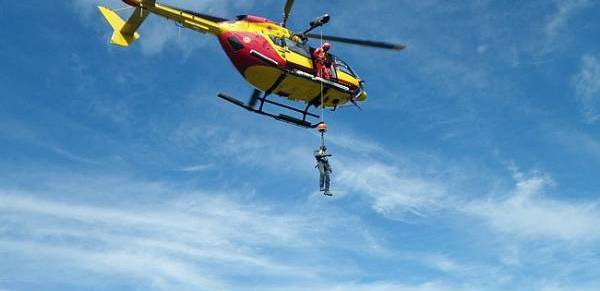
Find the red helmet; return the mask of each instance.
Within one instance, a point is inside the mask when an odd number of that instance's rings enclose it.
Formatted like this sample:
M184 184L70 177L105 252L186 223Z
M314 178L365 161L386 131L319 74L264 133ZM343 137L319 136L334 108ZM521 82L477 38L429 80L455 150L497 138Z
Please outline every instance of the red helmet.
M330 43L326 42L322 45L322 46L325 51L329 50L331 47Z

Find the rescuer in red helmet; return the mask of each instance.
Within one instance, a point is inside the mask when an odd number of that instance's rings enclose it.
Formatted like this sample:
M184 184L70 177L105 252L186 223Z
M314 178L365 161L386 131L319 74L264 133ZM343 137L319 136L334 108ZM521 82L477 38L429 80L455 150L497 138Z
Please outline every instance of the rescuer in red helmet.
M330 67L331 63L329 59L328 51L330 50L331 46L327 41L320 47L316 48L313 53L313 57L315 65L315 75L324 79L328 80L331 78Z

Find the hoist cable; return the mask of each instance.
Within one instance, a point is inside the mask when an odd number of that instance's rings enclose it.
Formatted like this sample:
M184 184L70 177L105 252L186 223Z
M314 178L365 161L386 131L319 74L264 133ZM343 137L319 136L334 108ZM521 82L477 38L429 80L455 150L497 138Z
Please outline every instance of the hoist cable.
M325 112L324 107L325 107L324 100L324 88L322 72L318 72L321 74L320 86L321 104L321 122L324 123L324 116ZM323 54L324 60L325 61L327 54L323 49L323 26L321 26L320 29L320 44L321 50ZM325 143L325 136L324 138L325 133L323 130L321 133L321 147L324 147ZM318 68L321 69L323 68Z

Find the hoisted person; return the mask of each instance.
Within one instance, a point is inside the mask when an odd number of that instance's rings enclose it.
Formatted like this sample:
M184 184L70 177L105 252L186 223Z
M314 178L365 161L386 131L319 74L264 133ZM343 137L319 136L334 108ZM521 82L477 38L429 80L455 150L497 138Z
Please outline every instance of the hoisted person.
M332 173L332 169L327 158L333 156L327 153L327 149L324 143L324 135L327 130L327 125L322 121L317 128L321 135L321 145L318 150L314 151L314 156L317 162L316 168L318 169L319 173L319 179L320 191L324 192L324 195L329 196L334 195L329 191L330 185L330 176Z
M333 156L327 153L327 149L325 146L321 146L318 150L315 151L314 155L317 162L316 169L317 167L320 175L319 179L320 191L324 192L323 195L330 196L334 195L330 192L330 176L332 172L332 169L330 165L327 157Z

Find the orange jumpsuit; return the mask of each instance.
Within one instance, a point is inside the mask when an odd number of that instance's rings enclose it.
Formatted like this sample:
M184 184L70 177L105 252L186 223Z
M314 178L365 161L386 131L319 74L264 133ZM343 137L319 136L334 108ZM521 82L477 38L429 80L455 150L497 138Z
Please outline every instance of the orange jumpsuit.
M318 47L313 53L313 57L315 64L315 70L316 76L328 80L331 78L331 74L329 69L328 66L328 56L327 54L322 47Z

